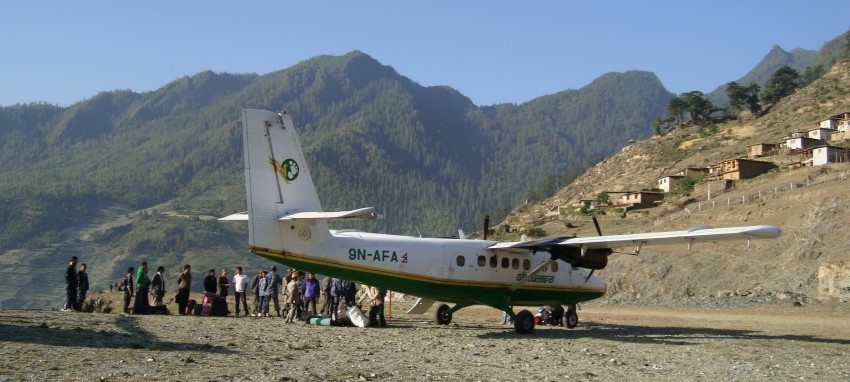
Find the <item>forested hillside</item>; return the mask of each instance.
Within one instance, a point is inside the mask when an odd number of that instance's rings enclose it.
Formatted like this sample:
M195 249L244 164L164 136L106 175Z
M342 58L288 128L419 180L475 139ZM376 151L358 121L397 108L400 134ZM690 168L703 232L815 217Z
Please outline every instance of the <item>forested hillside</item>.
M152 92L140 94L127 91L105 92L65 109L47 105L19 105L0 109L0 131L3 147L0 164L3 205L0 233L5 248L49 244L51 234L112 204L141 209L175 198L190 199L225 186L241 185L241 139L238 122L240 108L287 109L303 132L302 141L311 158L319 189L328 209L375 204L388 217L378 228L384 231L412 233L413 224L433 233L445 233L478 219L487 210L505 211L526 197L544 178L571 173L571 169L595 162L631 140L649 135L651 117L661 112L670 97L655 76L647 72L610 73L581 89L545 96L521 105L477 106L450 87L422 87L359 51L340 57L320 57L266 76L203 73L183 78ZM219 204L189 213L218 215L242 208L241 187L236 187ZM28 219L16 218L23 209Z
M499 220L521 200L549 196L572 175L621 148L629 140L649 136L653 117L663 113L671 96L651 72L609 73L580 89L547 95L522 104L478 106L449 86L424 87L359 51L345 55L317 57L280 71L261 76L205 72L176 80L152 92L110 91L65 108L42 104L19 105L0 108L0 244L4 263L57 267L50 271L60 275L65 256L72 254L101 259L95 279L106 280L120 276L123 268L142 259L166 259L172 270L189 257L216 259L228 252L244 252L245 227L191 219L162 216L220 216L244 210L240 108L287 109L297 124L324 207L329 210L374 206L387 218L364 228L386 232L415 234L417 227L424 235L450 235L460 228L474 230L487 211ZM123 223L106 223L117 215ZM218 264L198 264L198 270ZM13 260L12 252L27 260ZM64 258L45 262L38 258Z

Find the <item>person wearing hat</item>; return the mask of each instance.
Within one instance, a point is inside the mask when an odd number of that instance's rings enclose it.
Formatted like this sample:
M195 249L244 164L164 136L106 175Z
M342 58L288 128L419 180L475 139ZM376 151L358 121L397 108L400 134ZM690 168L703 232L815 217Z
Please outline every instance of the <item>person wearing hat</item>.
M274 309L279 317L281 316L281 312L279 300L280 287L282 282L281 276L276 273L277 269L275 265L271 267L271 272L267 274L266 279L266 287L269 293L269 298L274 304Z

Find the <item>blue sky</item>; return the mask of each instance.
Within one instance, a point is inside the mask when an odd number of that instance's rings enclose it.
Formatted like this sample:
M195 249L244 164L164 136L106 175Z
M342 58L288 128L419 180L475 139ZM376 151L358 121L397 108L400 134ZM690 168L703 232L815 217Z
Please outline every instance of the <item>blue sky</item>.
M668 90L678 93L694 90L707 92L748 72L776 43L788 51L794 48L817 49L850 28L850 22L838 15L847 10L846 0L662 1L442 1L156 1L134 2L94 0L90 1L0 1L0 105L34 102L47 102L67 106L106 90L129 89L138 92L153 90L183 76L204 71L263 74L281 70L320 54L342 55L353 50L362 51L422 85L448 85L468 96L479 106L511 101L517 103L562 90L579 88L610 71L643 70L655 72Z

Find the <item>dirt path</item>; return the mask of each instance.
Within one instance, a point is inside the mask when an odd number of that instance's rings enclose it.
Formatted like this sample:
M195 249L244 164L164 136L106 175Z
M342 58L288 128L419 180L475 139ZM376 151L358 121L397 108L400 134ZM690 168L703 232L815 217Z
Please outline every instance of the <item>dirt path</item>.
M469 308L457 312L450 326L431 325L429 316L404 316L401 304L396 304L389 328L369 329L285 324L278 318L224 317L135 316L10 310L0 311L0 380L408 380L532 380L561 379L594 381L615 380L850 380L850 324L847 305L763 306L717 310L674 308L606 306L585 307L580 313L581 325L572 331L557 327L537 327L533 335L519 336L510 328L498 324L500 313L488 308Z

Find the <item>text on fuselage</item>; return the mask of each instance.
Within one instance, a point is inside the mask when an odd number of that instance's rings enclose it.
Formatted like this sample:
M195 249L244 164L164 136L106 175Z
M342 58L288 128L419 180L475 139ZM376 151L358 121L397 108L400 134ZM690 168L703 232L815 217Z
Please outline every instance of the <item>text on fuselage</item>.
M394 251L384 250L376 250L372 251L361 249L349 248L348 255L349 260L356 261L356 260L365 261L390 262L396 262L407 263L408 259L408 254L406 253L400 256Z

